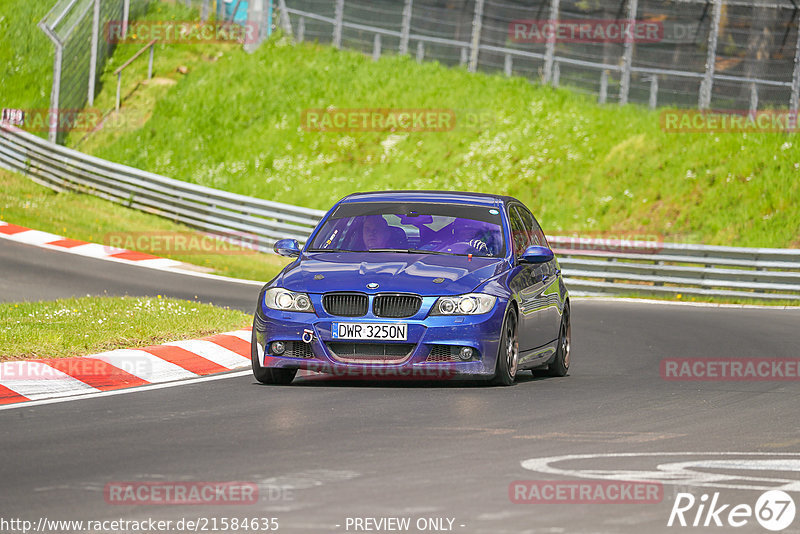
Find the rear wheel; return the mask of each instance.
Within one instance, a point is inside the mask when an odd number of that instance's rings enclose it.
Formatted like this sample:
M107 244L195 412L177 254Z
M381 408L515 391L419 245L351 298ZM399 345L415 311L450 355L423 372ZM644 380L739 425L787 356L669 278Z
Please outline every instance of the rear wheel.
M549 366L548 373L550 376L561 377L566 376L569 369L570 361L571 339L571 328L569 307L567 306L564 311L559 332L558 345L554 361Z
M255 328L254 327L251 338L251 359L253 375L257 381L263 384L278 385L286 385L292 382L297 372L297 369L284 369L270 368L261 366L259 362Z
M513 311L509 311L503 323L502 332L502 336L497 359L495 375L493 382L496 385L510 386L514 383L518 367L519 348L518 344L517 327L517 319L516 315Z

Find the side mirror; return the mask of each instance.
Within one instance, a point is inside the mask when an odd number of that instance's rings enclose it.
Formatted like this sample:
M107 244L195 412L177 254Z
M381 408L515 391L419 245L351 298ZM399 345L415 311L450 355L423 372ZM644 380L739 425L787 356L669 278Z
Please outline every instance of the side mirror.
M521 256L521 262L535 264L546 263L554 259L554 254L552 250L546 247L540 246L529 246Z
M273 248L276 254L287 257L296 257L300 256L301 252L299 244L297 240L293 239L281 239L276 242Z

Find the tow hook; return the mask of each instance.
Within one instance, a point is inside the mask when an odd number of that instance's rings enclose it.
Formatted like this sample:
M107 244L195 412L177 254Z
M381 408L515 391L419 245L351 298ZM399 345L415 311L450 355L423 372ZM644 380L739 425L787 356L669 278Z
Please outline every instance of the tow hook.
M313 330L305 329L304 329L302 337L302 341L305 343L310 344L313 340L314 334Z

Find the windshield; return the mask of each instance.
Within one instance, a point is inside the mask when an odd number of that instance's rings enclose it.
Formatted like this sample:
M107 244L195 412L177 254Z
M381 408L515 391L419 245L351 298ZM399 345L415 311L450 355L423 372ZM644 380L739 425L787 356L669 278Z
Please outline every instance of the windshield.
M341 204L325 223L315 237L309 248L310 251L357 251L431 253L488 257L503 257L505 250L500 212L492 207L461 204L433 203L409 203L363 202Z

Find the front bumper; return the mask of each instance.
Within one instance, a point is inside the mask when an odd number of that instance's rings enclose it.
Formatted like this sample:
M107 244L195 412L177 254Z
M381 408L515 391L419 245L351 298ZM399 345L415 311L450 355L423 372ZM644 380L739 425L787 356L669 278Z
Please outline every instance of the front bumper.
M260 365L264 367L307 370L355 378L359 377L392 379L415 378L423 379L490 378L494 376L501 330L507 303L504 299L497 299L494 308L488 313L471 316L430 316L420 319L387 319L370 315L356 318L336 317L320 317L313 313L285 312L257 307L254 325L257 353ZM331 348L338 342L377 344L381 342L333 339L331 331L333 322L403 323L408 325L407 341L403 342L386 341L385 345L393 345L402 352L409 348L402 360L377 363L362 363L337 355ZM473 358L466 362L450 355L451 361L445 361L433 355L445 353L450 346L454 354L462 347L471 347L474 352ZM291 354L274 354L270 350L274 341L290 342L295 348ZM308 340L308 332L313 332L313 339L307 344L304 339Z

